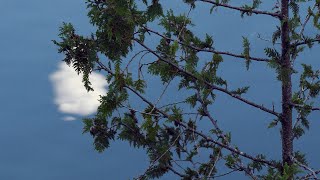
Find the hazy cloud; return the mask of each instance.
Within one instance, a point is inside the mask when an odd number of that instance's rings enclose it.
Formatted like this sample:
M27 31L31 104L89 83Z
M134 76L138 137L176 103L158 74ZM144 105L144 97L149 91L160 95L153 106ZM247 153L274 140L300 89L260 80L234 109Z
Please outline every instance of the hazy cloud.
M66 116L62 118L62 120L67 121L72 121L76 120L76 118L72 116Z
M93 72L90 77L90 80L92 84L94 91L87 92L83 85L82 80L82 74L78 75L73 68L68 66L63 62L61 62L57 71L51 74L49 78L53 85L55 95L54 102L57 105L60 112L65 113L84 116L89 115L95 112L99 104L99 95L103 95L106 94L106 89L107 83L104 76L100 74ZM69 121L76 119L72 116L68 116L63 118L64 120Z

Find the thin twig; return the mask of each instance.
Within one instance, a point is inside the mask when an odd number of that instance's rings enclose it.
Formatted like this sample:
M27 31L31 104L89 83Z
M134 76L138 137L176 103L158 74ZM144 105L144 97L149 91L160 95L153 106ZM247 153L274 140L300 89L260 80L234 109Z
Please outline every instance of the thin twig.
M143 52L147 52L148 54L148 51L146 50L142 50L137 53L131 58L123 71L125 71L125 69L128 73L128 70L129 66L134 59L140 54Z
M308 22L309 21L312 14L308 12L308 15L307 15L305 20L301 27L301 29L299 33L300 36L302 36L304 32L306 26ZM315 8L316 8L317 4L318 3L315 3L312 9L313 12Z
M131 111L138 112L138 113L148 115L157 117L161 117L162 116L158 114L154 114L150 112L145 112L131 108L127 106L123 105L121 106L128 109Z
M219 158L221 153L221 149L220 148L218 155L217 154L214 162L215 163L213 163L211 168L208 174L208 177L210 177L213 172L214 168L215 168L216 164L220 158Z
M216 178L222 177L230 174L234 172L240 171L238 170L240 169L235 169L226 173L214 176L212 176L213 179Z
M263 37L258 33L257 38L258 38L264 41L268 42L273 43L270 39L267 39ZM279 42L275 42L275 44L282 44Z
M158 103L159 103L161 99L165 93L172 80L172 78L167 84L159 97L156 102L155 104L154 102L154 105L151 111L149 112L153 112L153 111Z
M164 105L158 108L160 109L170 106L179 104L186 103L186 101L181 101L177 102Z

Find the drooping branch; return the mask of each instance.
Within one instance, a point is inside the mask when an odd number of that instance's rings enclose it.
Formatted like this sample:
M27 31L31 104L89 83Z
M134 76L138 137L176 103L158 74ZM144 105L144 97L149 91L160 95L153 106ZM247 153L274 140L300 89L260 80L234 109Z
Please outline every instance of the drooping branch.
M235 10L245 13L250 13L263 15L267 15L277 18L281 18L281 14L277 13L270 12L266 11L257 10L253 9L248 9L240 7L233 6L226 4L221 3L213 0L196 0L199 1L209 3L214 5L218 7L222 7Z
M216 90L224 93L247 104L254 107L259 109L265 112L269 113L278 117L280 117L280 114L263 106L250 101L240 96L235 94L228 90L217 86L210 83L206 81L203 82L207 85L207 86L213 90ZM199 80L196 76L189 72L185 70L173 63L167 60L159 55L154 51L141 42L137 39L134 39L135 41L150 52L162 61L170 65L180 72L187 76L197 80Z

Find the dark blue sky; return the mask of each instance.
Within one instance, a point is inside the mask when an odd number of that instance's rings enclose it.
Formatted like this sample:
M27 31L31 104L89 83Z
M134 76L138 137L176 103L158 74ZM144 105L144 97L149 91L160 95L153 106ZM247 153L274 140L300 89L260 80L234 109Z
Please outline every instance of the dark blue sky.
M0 109L0 179L51 180L62 179L92 180L105 179L127 179L135 177L144 171L147 166L147 158L143 151L128 148L127 143L113 143L112 147L101 155L93 150L92 139L87 135L82 135L82 124L81 120L71 121L65 121L61 119L67 115L59 111L54 101L54 88L49 76L56 71L63 56L57 53L57 49L50 40L57 39L58 27L64 22L72 22L80 33L89 34L92 29L88 22L84 1L68 0L43 1L39 0L26 1L16 0L0 0L0 7L0 54L0 98L1 102ZM280 157L280 146L278 129L267 130L267 125L273 119L266 114L229 98L222 94L218 94L217 104L212 107L215 117L226 131L233 131L234 142L246 152L265 153L273 157ZM269 44L256 38L258 32L268 37L274 28L276 21L260 16L241 19L238 14L219 9L217 14L209 15L208 8L202 6L197 10L192 12L191 15L196 25L194 28L197 34L204 37L203 31L213 34L218 49L224 49L241 53L242 49L242 36L248 36L254 46L252 54L257 55L263 55L263 47ZM219 72L230 81L232 87L244 86L252 84L252 88L246 97L269 107L273 101L278 105L280 96L280 84L275 78L274 71L266 67L253 62L250 72L246 72L244 63L236 59L226 58ZM320 145L317 139L320 134L317 130L320 126L319 115L315 113L311 118L311 128L305 137L296 143L297 147L308 153L311 164L319 167L320 155ZM297 64L304 62L311 63L319 68L319 47L315 47L312 52L308 50L298 59ZM187 10L180 6L178 0L168 4L183 13ZM203 54L203 59L210 58ZM80 119L80 115L75 115L75 118Z
M53 101L54 97L52 85L49 80L49 75L54 72L63 56L59 55L51 40L57 39L58 28L64 21L73 22L80 32L88 33L90 28L87 21L84 1L70 0L66 1L62 0L47 1L34 0L30 1L8 0L0 2L0 17L1 21L0 36L1 42L0 79L1 83L0 94L1 103L0 108L1 119L0 134L1 151L0 156L0 179L51 180L61 179L96 180L106 177L114 177L111 179L126 179L140 173L145 166L141 166L141 159L145 158L143 154L132 149L128 149L126 144L117 144L106 153L100 154L93 150L92 139L87 135L82 135L82 122L78 120L67 122L62 120L63 114L59 113L57 108ZM139 162L137 167L129 162Z

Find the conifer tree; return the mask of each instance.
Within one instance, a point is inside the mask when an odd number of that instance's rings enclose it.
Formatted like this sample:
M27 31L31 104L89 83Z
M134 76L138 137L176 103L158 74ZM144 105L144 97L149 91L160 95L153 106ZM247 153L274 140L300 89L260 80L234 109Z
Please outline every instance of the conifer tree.
M203 32L205 38L198 37L191 29L199 23L210 23L210 21L192 22L191 13L177 14L174 9L168 9L161 0L86 0L90 22L96 29L91 36L79 35L71 23L64 23L60 30L59 40L54 42L65 56L64 61L79 73L83 74L83 84L88 91L93 91L89 78L91 71L103 71L109 84L107 94L101 96L100 105L95 116L84 120L84 133L91 133L95 149L100 152L108 148L111 142L120 140L129 142L132 148L142 148L147 152L150 164L143 174L137 176L136 179L147 179L160 178L167 173L171 173L182 179L212 179L238 171L252 179L317 179L320 171L309 166L304 153L294 149L294 144L309 128L309 115L320 110L316 105L320 90L319 71L309 64L298 64L299 54L307 48L312 48L320 42L320 34L305 33L307 28L315 28L310 32L319 32L320 0L278 0L273 8L261 10L262 0L253 0L249 3L241 5L235 0L182 0L178 2L189 6L191 11L197 8L199 4L211 7L210 13L220 13L215 9L225 9L237 12L243 18L267 16L275 19L278 23L270 37L270 46L265 47L264 54L259 57L252 56L253 45L247 37L243 37L243 53L237 53L216 49L211 32ZM279 137L282 143L282 149L277 150L283 159L273 159L257 152L253 154L242 151L240 146L233 144L231 134L226 130L220 128L218 121L211 112L217 95L229 97L233 101L240 101L243 105L270 115L269 128L280 128ZM218 75L219 66L225 57L232 57L243 61L248 71L252 62L259 63L274 69L281 87L277 91L281 92L281 108L268 107L254 101L254 97L248 98L244 97L250 87L230 88L228 81ZM182 99L174 102L160 102L165 94L179 94ZM148 92L154 88L164 90L156 97L148 97ZM222 174L216 164L230 169L229 173ZM209 130L201 126L200 121L207 121L211 123ZM156 88L148 86L158 77L160 82ZM300 81L295 83L292 79L293 76L300 76ZM199 54L203 54L211 58L202 59ZM306 11L300 11L300 7L308 7ZM168 86L176 87L169 90Z

